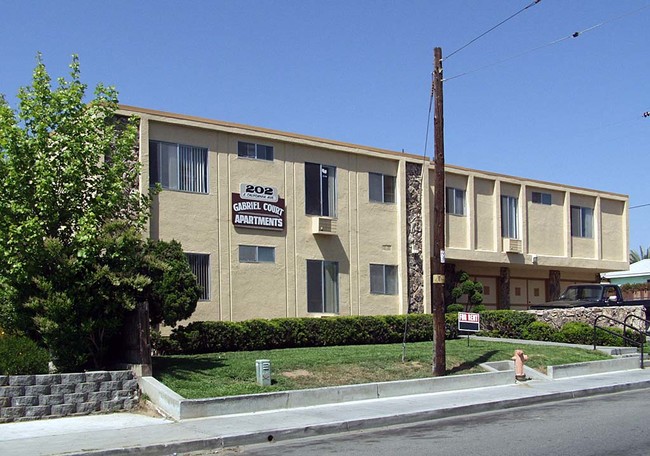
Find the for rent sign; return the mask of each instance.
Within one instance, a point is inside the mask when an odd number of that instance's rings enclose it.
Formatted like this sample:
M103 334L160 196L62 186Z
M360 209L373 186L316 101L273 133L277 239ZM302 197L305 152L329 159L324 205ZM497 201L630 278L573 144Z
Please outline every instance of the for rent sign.
M458 312L458 329L465 331L480 331L480 313Z
M277 193L273 192L275 196L270 198L266 195L263 195L259 198L249 192L232 193L232 215L233 225L237 227L283 231L285 226L285 204L284 199L277 197ZM253 186L253 188L265 189L270 187ZM243 183L241 188L246 189Z

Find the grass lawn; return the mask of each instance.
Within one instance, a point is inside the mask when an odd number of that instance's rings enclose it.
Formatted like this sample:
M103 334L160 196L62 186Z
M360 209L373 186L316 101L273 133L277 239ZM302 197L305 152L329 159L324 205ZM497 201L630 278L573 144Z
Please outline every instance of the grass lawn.
M234 352L184 356L167 356L154 358L153 369L156 378L185 398L203 398L352 384L431 377L433 349L431 341L407 344L405 362L402 362L402 344L325 347L272 350L266 351ZM471 340L468 346L467 339L446 340L446 367L449 375L483 372L478 364L489 361L500 361L510 359L517 348L522 348L529 357L527 365L545 373L546 366L605 359L610 357L600 352L567 347L536 345L521 346L508 343ZM272 385L268 387L258 386L256 382L255 361L259 359L270 359L272 364Z

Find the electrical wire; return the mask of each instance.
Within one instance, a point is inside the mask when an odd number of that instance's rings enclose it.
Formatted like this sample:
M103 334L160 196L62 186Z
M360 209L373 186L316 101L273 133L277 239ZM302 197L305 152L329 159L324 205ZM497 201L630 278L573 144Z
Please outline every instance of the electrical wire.
M431 93L430 97L428 113L427 119L427 123L425 141L423 156L426 156L427 147L428 147L429 132L431 121L431 115L434 97L433 77L433 73L432 76Z
M478 40L494 30L523 12L533 6L539 3L542 0L535 0L531 3L494 26L473 39L458 49L449 54L445 59L446 60L458 53L472 44Z
M609 19L580 31L574 32L564 37L522 52L514 55L468 71L443 79L443 82L449 81L455 79L478 72L483 70L521 57L525 55L559 43L572 38L576 38L588 32L607 24L621 19L630 15L635 14L642 10L650 7L650 3L640 8Z
M650 206L650 203L646 204L643 204L634 206L630 206L629 209L633 209L638 208Z

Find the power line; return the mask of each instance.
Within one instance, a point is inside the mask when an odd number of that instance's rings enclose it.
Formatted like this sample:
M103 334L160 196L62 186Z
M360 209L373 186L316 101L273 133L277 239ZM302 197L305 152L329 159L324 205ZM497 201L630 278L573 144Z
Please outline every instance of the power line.
M648 204L643 204L634 206L630 206L629 209L633 209L638 208L650 206L650 203L646 203Z
M425 141L423 156L426 156L426 154L428 146L429 132L432 109L434 94L433 78L432 76L432 81L431 92L428 111L427 122Z
M526 10L540 2L542 0L535 0L531 3L494 26L473 39L458 49L449 54L445 59L446 60L464 49L481 38L497 28L515 17Z
M445 78L444 81L448 81L462 77L485 69L494 66L516 59L525 55L559 43L572 38L576 38L588 32L607 24L639 12L644 9L649 8L650 4L649 4L642 7L618 16L613 17L583 30L574 32L564 37L522 52L514 55L459 74L448 78ZM527 8L531 6L530 4Z

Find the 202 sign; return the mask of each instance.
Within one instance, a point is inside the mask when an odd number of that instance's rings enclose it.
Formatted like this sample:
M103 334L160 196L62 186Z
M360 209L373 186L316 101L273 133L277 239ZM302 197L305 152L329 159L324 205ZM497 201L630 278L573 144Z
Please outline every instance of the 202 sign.
M248 193L254 193L260 195L273 195L274 193L274 189L273 187L269 187L257 186L249 184L246 184L245 188L245 192Z
M240 186L240 196L245 199L264 201L271 202L278 202L278 194L277 189L273 187L253 184L242 183Z

